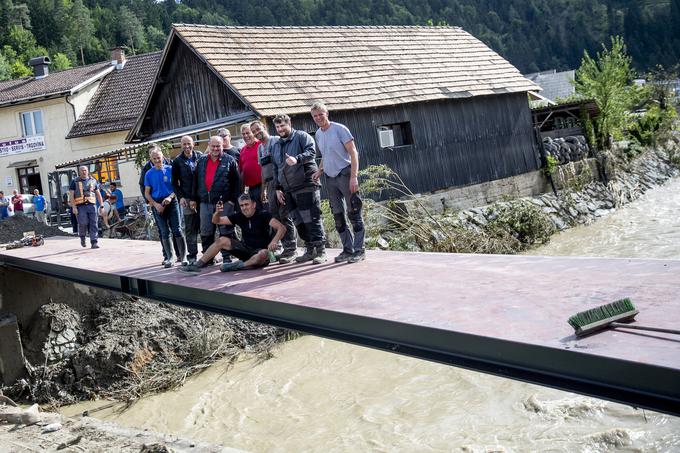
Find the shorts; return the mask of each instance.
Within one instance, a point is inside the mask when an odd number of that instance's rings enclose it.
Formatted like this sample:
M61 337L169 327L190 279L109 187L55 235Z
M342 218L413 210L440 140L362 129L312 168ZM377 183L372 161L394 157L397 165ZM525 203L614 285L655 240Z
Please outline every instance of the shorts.
M254 248L250 247L244 243L234 238L230 238L231 244L231 249L228 250L229 253L244 262L248 260L258 253L258 252L264 248Z

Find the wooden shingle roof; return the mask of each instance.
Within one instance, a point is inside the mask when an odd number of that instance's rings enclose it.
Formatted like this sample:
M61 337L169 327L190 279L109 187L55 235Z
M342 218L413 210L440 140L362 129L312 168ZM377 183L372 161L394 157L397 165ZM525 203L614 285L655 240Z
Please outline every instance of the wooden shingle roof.
M350 26L328 27L242 27L175 24L174 31L208 63L261 115L268 116L281 112L290 114L307 112L314 100L323 100L331 110L359 109L406 103L536 90L541 89L522 76L516 68L476 38L458 27Z
M148 95L153 83L161 57L161 51L146 54L128 57L124 67L111 73L104 79L83 113L73 125L66 138L72 138L96 134L127 130L132 128L143 109Z

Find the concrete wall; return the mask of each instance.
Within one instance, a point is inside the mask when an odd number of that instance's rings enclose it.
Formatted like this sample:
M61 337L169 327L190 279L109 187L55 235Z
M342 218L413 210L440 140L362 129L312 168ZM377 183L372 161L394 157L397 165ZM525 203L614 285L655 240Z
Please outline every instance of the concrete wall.
M23 350L20 331L27 335L29 328L41 306L51 302L59 302L66 303L80 313L87 313L92 305L103 298L110 298L115 294L109 291L82 285L63 280L11 269L0 267L0 382L10 385L25 374Z
M434 193L417 195L418 199L435 212L440 212L444 210L465 210L490 204L507 197L514 198L540 195L552 190L547 179L542 170L538 170L519 175L483 183L440 191ZM565 187L572 180L576 177L582 177L586 183L599 178L595 159L586 159L586 160L559 166L553 178L558 190Z
M97 297L111 297L112 292L67 281L22 271L0 267L0 313L11 313L16 316L17 322L20 326L26 326L30 324L31 320L41 306L50 302L63 302L79 311L86 312L87 308Z

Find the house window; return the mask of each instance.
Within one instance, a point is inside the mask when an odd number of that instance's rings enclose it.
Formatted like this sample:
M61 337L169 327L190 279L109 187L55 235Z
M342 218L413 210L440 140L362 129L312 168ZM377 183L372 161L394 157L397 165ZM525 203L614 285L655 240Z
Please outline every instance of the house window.
M413 140L410 122L403 122L384 125L378 127L379 142L381 148L389 148L409 145L413 145Z
M23 132L24 137L40 135L43 135L44 131L43 127L42 114L40 110L25 112L21 113L22 126Z
M95 169L91 175L101 183L117 182L120 180L119 173L118 162L115 156L105 158L100 160L95 164Z

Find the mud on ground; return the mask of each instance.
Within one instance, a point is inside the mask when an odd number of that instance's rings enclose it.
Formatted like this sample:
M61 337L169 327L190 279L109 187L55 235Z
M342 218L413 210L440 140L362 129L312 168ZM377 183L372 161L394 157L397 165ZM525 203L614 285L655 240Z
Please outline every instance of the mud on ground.
M45 237L58 236L69 236L70 234L63 231L56 227L49 226L42 223L31 217L25 216L18 216L16 215L0 221L0 244L3 244L22 239L24 232L32 231Z
M4 389L4 394L16 400L34 402L49 406L58 406L84 400L108 398L130 402L145 394L167 390L181 385L186 377L201 370L217 359L237 356L242 353L249 352L266 355L274 344L291 336L289 331L265 325L112 293L112 296L95 295L87 306L76 309L57 301L43 305L28 326L22 326L21 336L27 365L27 377Z

